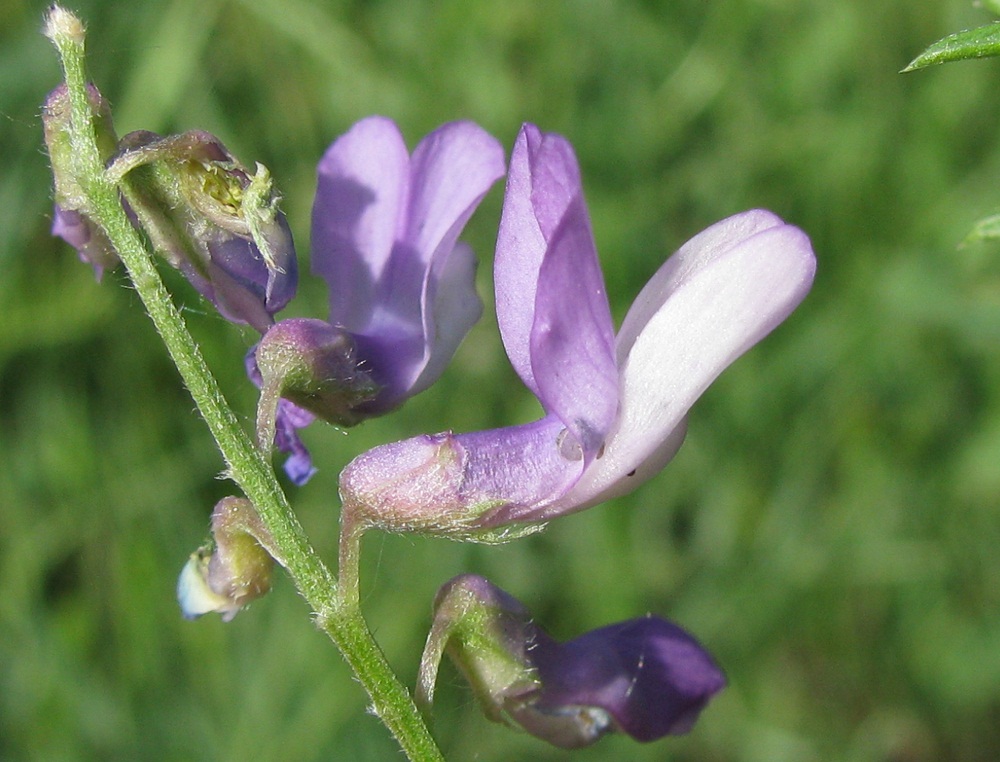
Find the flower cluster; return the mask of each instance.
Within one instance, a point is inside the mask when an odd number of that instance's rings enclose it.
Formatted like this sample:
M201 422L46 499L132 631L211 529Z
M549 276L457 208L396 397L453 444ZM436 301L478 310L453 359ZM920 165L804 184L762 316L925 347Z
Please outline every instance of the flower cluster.
M312 271L330 286L327 317L274 320L297 291L297 267L291 235L265 168L247 169L214 136L198 131L166 137L138 131L117 139L106 103L94 87L87 94L102 160L121 189L123 208L160 254L230 321L249 325L262 336L245 358L248 375L261 391L257 417L257 446L289 453L285 471L300 485L316 470L297 432L317 418L345 427L392 411L437 380L483 308L475 289L476 257L458 238L486 193L506 172L506 187L494 261L497 315L502 340L513 368L544 410L540 420L486 431L424 435L380 446L355 458L341 473L342 522L353 537L369 527L486 542L507 541L562 516L624 494L661 471L682 445L688 411L717 375L791 314L811 286L816 262L806 234L764 210L735 214L696 235L660 266L615 331L575 155L568 140L526 123L516 139L508 172L501 144L469 121L446 124L425 137L410 154L395 123L380 117L364 118L331 145L320 162L312 219ZM471 684L487 715L565 748L584 746L615 730L644 741L687 731L726 680L707 650L677 625L652 615L602 627L563 643L549 636L518 601L483 578L463 574L442 587L421 668L418 698L430 707L439 661L447 652ZM227 497L212 512L212 541L192 556L180 579L177 598L189 618L214 610L227 619L270 588L272 565L282 555L249 500ZM74 176L61 170L71 151L68 95L63 87L51 93L44 110L46 139L55 172L54 233L72 244L99 275L118 260Z

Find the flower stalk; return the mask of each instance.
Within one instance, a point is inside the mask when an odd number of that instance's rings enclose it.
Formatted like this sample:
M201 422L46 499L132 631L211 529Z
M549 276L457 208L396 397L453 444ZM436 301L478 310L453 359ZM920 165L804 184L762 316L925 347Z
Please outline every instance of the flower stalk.
M253 504L280 553L280 560L304 598L314 610L317 624L334 641L368 692L375 711L411 760L442 760L442 756L407 691L393 673L356 606L340 604L335 577L312 548L269 465L233 413L162 282L151 255L122 205L122 186L108 175L100 155L85 67L84 28L78 17L55 5L48 12L44 31L60 53L70 104L68 138L73 149L63 170L71 173L86 198L88 217L105 235L115 249L182 378L217 443L227 465L226 472Z

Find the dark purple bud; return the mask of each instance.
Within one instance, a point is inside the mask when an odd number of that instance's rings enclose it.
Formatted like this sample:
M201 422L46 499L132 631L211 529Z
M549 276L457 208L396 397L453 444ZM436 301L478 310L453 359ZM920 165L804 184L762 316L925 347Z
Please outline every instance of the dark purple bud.
M125 135L108 169L111 176L122 181L127 199L155 248L231 321L249 324L262 333L273 323L273 315L291 301L297 286L297 265L291 234L283 214L277 210L278 197L273 192L268 171L259 164L254 175L237 161L217 138L206 132L194 131L164 138L142 130Z
M623 732L642 742L688 732L710 699L726 685L725 677L712 658L691 635L672 623L652 615L597 629L566 643L557 642L535 623L521 604L480 576L464 575L444 585L435 604L435 619L424 655L418 687L418 700L430 706L439 658L446 651L469 681L488 717L520 728L563 749L588 746L608 732Z
M643 742L690 731L707 702L727 684L724 675L711 657L691 635L667 620L652 615L604 627L562 644L541 637L527 653L543 687L511 713L530 732L567 748L587 745L608 730L617 730Z

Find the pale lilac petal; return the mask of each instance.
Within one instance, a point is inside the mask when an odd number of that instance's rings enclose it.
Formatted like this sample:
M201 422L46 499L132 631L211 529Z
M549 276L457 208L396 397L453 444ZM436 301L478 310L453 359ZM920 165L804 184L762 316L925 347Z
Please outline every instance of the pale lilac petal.
M546 410L559 416L579 444L588 463L601 447L617 416L619 391L618 372L614 354L614 332L603 279L583 198L577 195L563 212L560 223L552 230L540 271L531 338L531 363L541 402Z
M54 208L54 214L51 234L61 238L77 250L79 258L93 267L96 279L100 281L106 268L115 267L118 263L118 257L101 231L90 223L79 211L63 209L58 203Z
M651 282L656 299L641 294L636 306L646 323L625 336L630 347L621 362L621 411L618 427L609 438L604 452L573 489L548 511L553 514L582 509L630 490L660 470L679 445L678 429L691 406L721 371L778 325L802 300L811 286L816 262L807 236L797 228L779 223L771 226L769 217L759 217L765 224L748 226L761 230L746 237L747 228L739 223L754 219L740 217L724 221L700 236L700 247L686 247L683 268L669 261ZM735 238L735 244L727 247L722 231Z
M420 373L408 388L408 396L414 396L427 388L439 378L469 330L482 317L483 305L475 287L477 263L474 253L468 245L458 242L447 257L440 257L435 266L440 265L440 273L434 276L435 290L432 307L426 314L432 320L427 329L433 338L427 342L425 363Z
M631 305L617 336L617 355L619 363L623 363L637 336L680 283L759 232L785 224L778 216L767 210L755 209L733 215L714 224L699 233L689 240L663 264L647 283Z
M330 288L330 322L355 333L365 332L371 323L383 277L399 232L409 192L409 155L399 130L390 119L375 116L361 120L329 147L318 166L318 185L312 213L312 271L326 280Z
M415 149L411 164L411 197L401 243L394 256L406 259L396 267L383 295L384 304L392 305L392 315L384 328L391 334L399 323L408 329L419 355L414 351L404 353L418 356L418 361L406 365L396 360L398 380L395 385L403 397L413 396L438 378L467 332L481 315L482 306L475 288L475 261L470 249L464 246L456 250L457 239L484 196L505 171L504 150L497 140L472 122L453 122L445 125L428 135Z
M524 124L512 151L495 254L494 273L497 318L505 349L513 367L527 387L538 396L531 363L530 339L534 316L534 305L539 273L547 244L535 213L533 192L536 157L547 138L533 124Z
M433 258L449 254L462 229L484 196L505 171L504 150L498 141L473 122L453 122L444 125L426 136L415 148L411 162L411 193L404 232L404 241L428 267Z

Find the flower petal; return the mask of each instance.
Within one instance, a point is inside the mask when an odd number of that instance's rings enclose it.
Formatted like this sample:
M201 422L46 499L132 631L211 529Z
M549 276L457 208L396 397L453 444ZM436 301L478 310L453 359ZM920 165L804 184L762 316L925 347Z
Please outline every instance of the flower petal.
M621 409L618 427L609 437L603 456L595 462L572 491L550 508L552 515L581 509L628 491L659 471L678 448L684 417L697 398L726 367L776 327L801 302L811 286L815 270L815 258L806 234L765 212L752 212L722 221L695 238L665 264L636 301L619 334L619 358L622 386Z
M425 319L430 322L425 327L428 337L423 368L408 389L408 396L413 396L426 389L439 378L467 333L482 315L483 306L475 287L477 263L474 253L468 245L458 241L447 256L438 257L433 265L441 270L431 276L434 291L431 308L425 310Z
M573 199L583 195L577 163L570 144L561 136L543 133L533 124L524 124L518 136L511 158L497 243L494 270L497 317L505 348L515 370L529 389L540 397L531 362L531 336L535 318L536 292L539 285L539 274L552 236Z
M376 297L398 235L409 192L409 155L399 130L390 119L375 116L361 120L330 146L318 166L318 185L312 212L312 271L327 281L330 289L330 322L355 333L364 333L372 320Z
M585 462L589 463L602 446L618 412L619 382L614 352L614 331L603 279L583 198L578 195L571 202L551 235L540 270L531 337L531 363L541 402L546 410L559 416L582 449Z
M648 616L596 629L564 644L542 643L545 647L526 651L537 671L542 687L538 699L516 715L521 722L529 712L543 715L565 715L575 708L598 708L610 713L616 727L639 741L651 741L668 734L681 734L689 731L709 699L726 685L725 677L712 658L693 637L675 624L657 617ZM587 734L580 734L578 746L595 740Z
M388 387L380 398L388 408L428 387L441 373L466 333L481 315L481 303L475 289L475 261L469 248L455 246L459 235L489 189L505 172L504 150L498 141L472 122L453 122L436 129L417 145L411 161L411 194L402 236L393 253L392 275L381 298L390 309L382 313L385 321L381 329L386 334L408 337L412 347L397 349L394 379L381 379ZM397 401L391 400L393 388L402 397ZM413 357L409 363L400 362L399 357Z

